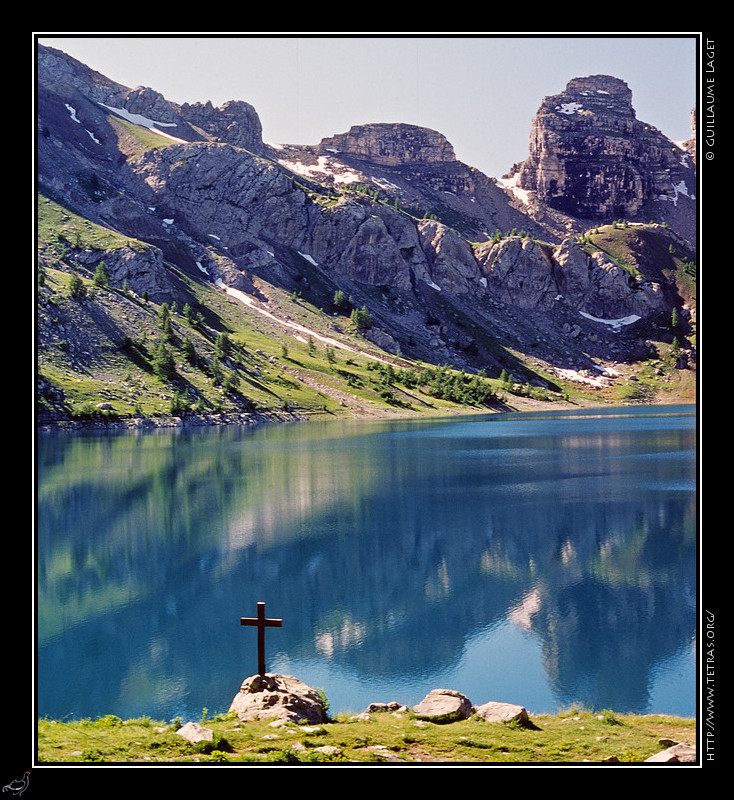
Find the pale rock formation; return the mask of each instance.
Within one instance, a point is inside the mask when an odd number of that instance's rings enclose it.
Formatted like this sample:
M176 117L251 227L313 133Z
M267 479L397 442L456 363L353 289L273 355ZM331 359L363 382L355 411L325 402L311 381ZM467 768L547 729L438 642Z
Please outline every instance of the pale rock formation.
M446 723L468 718L473 712L473 706L470 700L464 695L457 691L444 689L434 689L411 710L417 719L440 723Z
M268 673L262 676L257 675L246 678L230 706L229 711L235 713L242 721L270 719L286 722L308 722L314 724L326 722L327 717L318 692L293 676Z

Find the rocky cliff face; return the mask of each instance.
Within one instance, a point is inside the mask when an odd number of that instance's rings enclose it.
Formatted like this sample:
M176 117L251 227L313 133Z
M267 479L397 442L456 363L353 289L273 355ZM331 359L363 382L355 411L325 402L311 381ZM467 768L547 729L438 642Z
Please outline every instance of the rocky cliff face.
M525 206L493 180L456 160L452 145L440 133L404 124L359 125L312 146L265 146L257 113L248 103L174 105L151 89L121 87L61 53L40 47L39 52L38 183L93 221L159 247L161 257L135 264L135 257L111 259L114 277L154 291L158 302L174 291L175 282L165 279L166 261L199 280L218 281L248 291L267 293L268 281L290 291L308 292L313 303L328 304L337 288L369 305L385 340L420 358L498 372L497 339L522 349L542 338L545 357L557 362L590 358L588 342L595 342L595 358L620 358L622 337L589 319L639 317L644 323L685 303L674 291L662 291L663 274L634 273L603 253L582 246L567 232L584 230L583 218L639 217L654 208L691 199L682 187L689 178L682 151L635 118L629 90L621 80L599 76L571 81L563 94L544 100L533 126L529 159L519 168L518 185L536 196L532 206ZM125 127L132 123L169 138L146 146ZM588 329L584 348L571 347L563 331ZM630 342L645 337L630 332Z
M572 216L590 220L642 219L666 212L673 214L678 203L690 202L695 191L695 173L684 149L674 144L653 127L637 119L632 104L632 94L626 83L614 77L596 75L571 80L562 93L544 99L532 123L529 157L519 168L516 185L533 193L540 203Z
M323 139L319 146L319 151L325 153L335 152L384 166L395 166L408 164L435 163L448 163L456 161L453 147L442 134L425 128L403 124L373 124L369 125L354 126L346 133Z

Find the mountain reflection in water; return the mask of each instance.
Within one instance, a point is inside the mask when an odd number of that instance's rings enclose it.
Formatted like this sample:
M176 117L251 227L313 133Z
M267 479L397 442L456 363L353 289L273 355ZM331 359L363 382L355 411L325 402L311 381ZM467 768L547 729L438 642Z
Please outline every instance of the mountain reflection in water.
M268 615L283 618L283 628L266 630L267 667L326 690L331 712L360 711L371 701L418 702L431 688L456 688L478 705L493 699L521 704L538 713L574 704L625 711L695 715L696 481L694 408L668 407L585 413L513 414L445 420L342 423L162 430L139 433L39 434L38 455L37 546L38 589L38 714L53 717L103 716L199 719L202 709L225 711L244 677L257 671L255 632L239 625L240 616L254 616L257 601L265 601Z

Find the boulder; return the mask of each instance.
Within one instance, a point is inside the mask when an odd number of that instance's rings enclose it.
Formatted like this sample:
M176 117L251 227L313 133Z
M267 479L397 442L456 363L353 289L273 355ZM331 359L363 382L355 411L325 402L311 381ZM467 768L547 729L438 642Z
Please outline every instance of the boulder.
M696 747L685 743L678 743L646 759L644 763L696 763Z
M230 706L229 711L235 713L243 721L274 719L286 722L297 722L322 723L328 720L319 692L292 676L267 673L263 676L257 675L246 678Z
M188 722L176 731L177 735L187 739L190 743L195 744L202 741L213 741L213 731L195 722Z
M472 704L466 696L456 691L443 689L433 689L425 698L412 708L413 714L419 719L439 723L452 722L468 718L472 714L474 709Z
M508 703L498 702L489 702L475 708L477 715L487 722L495 722L504 723L517 722L524 725L529 724L529 717L525 708L521 706Z

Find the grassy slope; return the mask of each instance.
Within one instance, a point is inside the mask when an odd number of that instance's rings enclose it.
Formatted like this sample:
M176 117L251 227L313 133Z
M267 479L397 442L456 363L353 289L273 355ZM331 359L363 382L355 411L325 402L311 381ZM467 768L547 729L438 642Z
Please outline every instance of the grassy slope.
M193 746L175 733L177 725L142 719L123 722L114 716L72 722L38 721L38 761L44 763L92 762L241 763L418 763L439 762L569 763L598 762L611 757L623 762L640 762L669 746L659 742L663 738L695 745L696 736L695 720L659 715L618 715L608 711L594 712L572 709L555 715L531 715L531 727L524 728L513 724L487 723L475 718L445 725L420 722L408 713L374 713L367 721L345 714L321 726L288 725L275 728L266 722L239 722L232 714L200 721L214 732L213 742Z
M184 396L188 411L206 414L257 411L268 413L296 412L299 416L356 413L366 415L386 411L440 412L462 409L463 403L437 400L421 392L386 386L378 361L361 354L330 348L314 338L312 345L303 337L263 318L203 284L192 287L213 323L207 326L191 326L180 313L172 315L173 333L167 344L176 361L176 375L170 380L161 379L153 370L154 342L163 339L159 327L160 306L113 290L97 289L94 297L77 302L69 298L69 273L47 269L43 293L47 325L59 328L58 336L47 338L39 348L38 371L65 394L65 408L73 418L89 415L160 417L171 415L174 395ZM213 379L212 368L217 333L226 332L233 348L228 358L221 360L223 378L236 376L236 391L228 391ZM299 309L291 308L290 318L304 311L315 330L335 323L298 300ZM115 328L129 338L124 347L105 336L103 321L113 318ZM197 352L194 359L184 356L183 345L188 338ZM374 350L367 342L341 336L355 347ZM105 412L94 411L99 402L109 402L112 408ZM392 359L396 369L409 365L402 359ZM344 330L349 320L340 320Z
M39 195L39 274L42 278L38 292L38 372L44 381L41 409L59 412L73 419L97 418L164 417L183 413L228 414L257 411L266 414L328 415L343 414L366 416L388 413L443 413L489 407L474 397L431 393L427 389L389 381L379 360L364 354L370 352L379 359L388 358L351 329L348 315L337 316L271 288L269 307L283 319L292 320L340 341L361 353L330 347L262 316L241 303L170 268L171 272L205 315L196 323L185 317L181 308L172 309L170 335L164 337L160 322L161 306L120 287L94 286L94 275L79 266L75 256L82 250L109 251L119 247L148 247L95 225L44 197ZM164 380L154 370L155 347L163 342L176 362L176 375ZM224 331L233 346L228 358L220 360L221 378L216 380L213 373L216 337ZM86 293L82 300L70 297L72 274L80 276ZM390 358L395 371L420 366L399 358ZM498 394L503 389L497 381L484 381L480 383ZM187 356L183 346L190 342L196 354ZM234 389L226 390L226 379L234 379ZM99 403L109 404L109 409L98 410ZM456 380L469 380L453 372Z
M479 402L469 393L437 393L424 387L389 381L377 361L366 356L324 346L262 316L210 286L170 270L205 315L205 324L192 324L178 307L171 316L172 333L165 342L160 327L161 307L119 287L95 288L91 272L75 268L88 294L83 301L69 297L74 255L81 248L103 251L125 246L148 247L95 225L39 195L39 271L44 281L38 292L38 370L44 381L40 410L60 411L70 419L180 416L184 414L230 414L258 412L265 415L364 415L449 413L492 408L521 408L533 401L550 400L555 408L564 396L535 392L535 397L519 397L497 380L480 381L496 395L490 403ZM669 346L661 345L662 357L634 368L638 380L633 385L622 383L608 391L589 392L570 382L565 388L565 399L573 403L666 402L695 398L694 374L677 372L666 356ZM269 305L281 315L382 359L386 357L353 332L347 316L333 317L333 309L323 310L273 289ZM153 369L155 345L163 340L175 359L176 375L162 380ZM228 359L222 361L219 381L213 375L216 336L225 331L234 347ZM395 370L425 366L391 357ZM187 358L183 348L188 339L196 354ZM452 373L457 382L470 380ZM100 411L98 404L107 403L111 407ZM235 385L227 389L227 378ZM542 373L542 364L533 367Z

